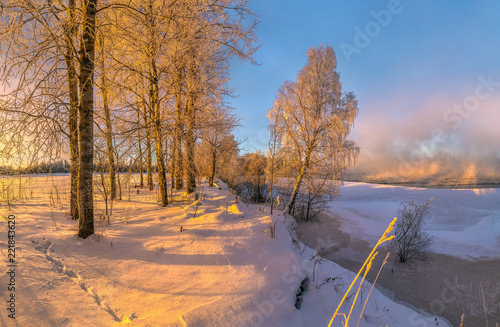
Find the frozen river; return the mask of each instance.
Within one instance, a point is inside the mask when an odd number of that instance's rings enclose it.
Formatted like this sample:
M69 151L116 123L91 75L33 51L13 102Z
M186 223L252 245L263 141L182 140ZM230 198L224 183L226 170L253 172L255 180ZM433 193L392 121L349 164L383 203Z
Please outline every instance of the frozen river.
M372 243L376 242L389 223L396 215L402 201L411 198L420 203L432 198L432 206L426 223L428 232L435 237L430 249L434 252L456 256L467 259L488 257L493 258L500 258L500 189L493 188L473 189L440 189L407 187L351 182L347 182L340 188L340 196L331 203L330 211L336 214L341 221L341 231L352 233Z

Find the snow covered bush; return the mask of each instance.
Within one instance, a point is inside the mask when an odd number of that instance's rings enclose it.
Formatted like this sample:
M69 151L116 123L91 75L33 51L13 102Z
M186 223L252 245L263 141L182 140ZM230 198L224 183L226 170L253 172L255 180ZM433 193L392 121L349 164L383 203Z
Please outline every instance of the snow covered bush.
M410 198L410 199L401 203L401 207L398 211L398 218L395 230L395 236L391 243L391 247L396 249L399 261L402 263L412 259L423 259L425 254L426 250L432 241L433 237L428 234L425 229L425 224L424 220L428 216L431 205L432 199L431 199L419 204Z

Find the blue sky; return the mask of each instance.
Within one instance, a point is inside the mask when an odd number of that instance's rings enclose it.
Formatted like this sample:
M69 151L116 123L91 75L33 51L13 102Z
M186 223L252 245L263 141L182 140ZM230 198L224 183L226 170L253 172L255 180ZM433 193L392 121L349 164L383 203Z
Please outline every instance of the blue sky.
M344 90L354 92L358 98L360 112L352 137L361 147L366 156L389 142L394 145L387 155L398 156L397 149L406 154L413 151L437 129L446 131L448 142L438 142L441 148L465 151L473 150L476 146L467 140L478 131L474 126L479 126L486 139L499 136L488 123L498 117L500 90L493 90L490 96L469 114L458 128L442 117L445 112L474 93L481 77L500 82L500 1L487 0L481 1L433 1L429 0L373 1L294 0L282 1L252 0L248 5L259 17L258 34L261 47L255 57L260 66L235 61L231 68L231 85L240 97L230 101L243 125L236 133L239 139L248 139L242 146L247 150L266 149L267 110L271 107L278 89L285 80L294 80L297 73L306 63L306 50L313 46L330 45L336 51L339 71ZM359 29L368 35L369 45L359 42ZM381 23L373 16L390 13L390 18ZM345 48L357 45L356 53L346 54Z

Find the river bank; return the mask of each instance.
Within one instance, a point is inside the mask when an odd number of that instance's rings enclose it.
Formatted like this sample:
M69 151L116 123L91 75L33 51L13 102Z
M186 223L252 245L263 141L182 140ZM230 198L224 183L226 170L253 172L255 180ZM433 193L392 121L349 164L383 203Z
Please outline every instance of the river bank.
M466 260L452 256L436 253L429 253L428 259L424 261L415 261L411 263L402 265L395 263L393 253L383 269L376 284L385 289L386 293L421 310L444 317L455 326L459 326L461 314L466 314L466 326L486 326L484 310L480 283L482 283L488 315L488 320L490 327L500 322L500 260L496 259L474 260ZM296 230L299 240L311 248L318 248L319 255L326 259L333 261L345 268L357 272L372 249L370 244L352 234L340 230L342 219L330 212L326 214L321 214L315 222L300 223ZM388 249L382 248L374 263L374 267L367 276L368 280L373 281ZM426 326L416 321L410 321L408 326Z

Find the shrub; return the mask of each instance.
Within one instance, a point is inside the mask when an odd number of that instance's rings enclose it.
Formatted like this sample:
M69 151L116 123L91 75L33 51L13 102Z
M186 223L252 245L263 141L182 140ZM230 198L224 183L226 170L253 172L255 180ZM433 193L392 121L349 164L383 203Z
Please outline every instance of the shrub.
M428 215L431 207L431 199L420 204L416 203L411 197L410 199L401 203L401 207L398 211L398 218L395 230L395 236L391 243L391 247L396 248L399 262L403 263L413 259L424 259L426 251L433 238L425 231L425 219Z

